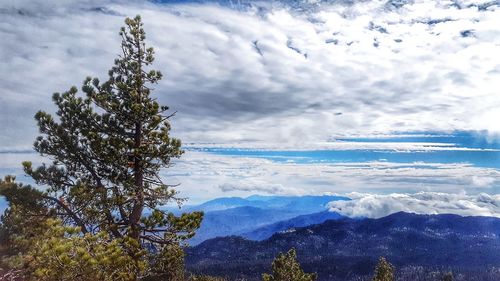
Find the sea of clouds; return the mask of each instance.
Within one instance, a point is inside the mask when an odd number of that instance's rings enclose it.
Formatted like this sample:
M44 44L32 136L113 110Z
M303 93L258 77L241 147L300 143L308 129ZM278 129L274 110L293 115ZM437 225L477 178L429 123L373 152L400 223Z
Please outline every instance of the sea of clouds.
M175 166L164 173L164 177L171 184L181 183L179 190L193 199L201 201L214 197L235 196L245 196L256 194L302 195L313 194L339 194L357 199L351 193L355 191L364 194L381 194L431 192L454 194L498 194L500 190L500 170L493 168L476 167L466 163L393 163L384 161L340 163L303 163L275 161L263 158L226 156L210 153L188 151L183 159L175 162Z
M236 157L188 150L181 158L172 162L173 166L162 171L161 175L166 184L176 185L181 197L188 197L190 204L200 203L217 197L238 196L244 197L255 194L302 195L340 194L354 199L359 198L351 194L354 190L369 197L373 194L432 192L454 194L500 194L500 170L493 168L478 167L465 163L394 163L383 161L331 163L300 163L252 157ZM4 153L0 159L0 175L13 174L20 182L33 183L31 179L25 176L20 163L28 159L37 165L47 161L33 153Z
M334 201L329 204L330 211L337 212L349 217L356 217L379 218L401 211L405 212L421 214L455 214L465 216L487 216L500 217L500 194L492 195L482 193L474 195L469 195L465 193L453 194L448 193L426 192L420 192L413 194L394 193L392 194L382 195L355 193L347 194L353 201Z

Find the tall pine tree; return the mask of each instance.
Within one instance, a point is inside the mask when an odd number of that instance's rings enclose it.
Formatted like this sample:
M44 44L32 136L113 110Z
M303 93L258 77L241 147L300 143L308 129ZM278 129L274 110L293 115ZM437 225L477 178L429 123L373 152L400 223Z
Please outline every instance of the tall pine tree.
M296 250L293 248L286 253L280 253L275 259L272 264L272 274L268 274L266 273L262 275L263 281L314 281L318 278L316 273L305 273L297 259Z
M372 281L393 281L394 279L394 268L392 264L387 261L384 257L380 257L375 269L374 278L373 276Z
M190 238L200 225L203 214L198 212L183 214L179 217L162 210L160 206L173 201L181 203L174 188L163 181L159 174L161 169L170 167L172 159L182 156L181 141L169 136L171 114L167 114L168 107L160 105L151 95L152 87L163 77L159 71L149 69L154 60L154 50L145 45L145 34L141 17L127 18L120 32L122 53L115 61L107 80L102 83L96 78L86 78L81 89L86 95L80 96L75 86L63 94L55 93L52 98L58 109L55 116L42 111L38 112L35 117L41 134L35 141L34 147L37 152L51 159L51 163L35 167L29 162L23 162L25 172L39 185L48 187L25 198L36 198L43 203L43 212L37 214L57 219L63 227L73 227L82 235L99 235L99 239L116 240L122 249L138 266L129 277L133 280L149 275L163 275L172 263L170 251L179 255L179 246L183 240ZM27 187L15 184L8 178L0 192L6 194L15 189L33 191ZM8 200L14 197L6 196ZM50 222L52 226L58 223Z

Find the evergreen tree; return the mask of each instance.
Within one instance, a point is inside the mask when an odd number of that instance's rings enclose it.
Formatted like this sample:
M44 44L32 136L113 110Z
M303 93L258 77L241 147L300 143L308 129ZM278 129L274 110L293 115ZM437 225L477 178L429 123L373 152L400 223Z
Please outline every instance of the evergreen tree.
M275 259L272 264L272 274L263 274L263 281L314 281L317 279L317 275L314 273L305 273L298 262L295 249L293 248L286 253L280 253Z
M178 217L159 208L168 202L182 203L172 186L164 183L159 175L160 169L170 167L171 159L180 157L183 153L180 140L170 137L170 118L174 114L166 115L168 107L162 106L151 96L152 88L163 76L159 71L148 69L154 60L154 50L145 45L145 34L141 17L127 18L120 32L122 52L109 72L109 77L103 84L96 78L85 78L82 89L84 96L79 96L77 88L73 87L63 94L55 93L52 98L58 109L55 117L43 111L38 112L35 117L41 134L34 143L34 149L43 156L48 156L52 161L35 168L30 162L23 162L25 172L39 185L48 187L42 191L15 183L12 177L3 181L0 194L5 196L11 205L2 221L10 242L22 241L26 251L41 258L38 262L39 267L52 265L50 258L65 254L57 252L44 257L45 252L39 249L52 245L47 236L25 234L39 227L46 228L57 234L57 239L70 239L69 245L76 246L80 243L109 245L123 256L126 274L120 277L124 280L135 280L153 276L166 276L170 280L183 279L182 241L191 237L200 225L203 214L199 212L183 214ZM93 248L84 248L80 252L92 255ZM96 280L118 280L110 275ZM77 267L88 265L77 260L78 264L70 263ZM35 238L43 244L33 243ZM51 268L61 273L63 269ZM100 250L104 252L111 250L106 248ZM60 277L66 281L71 277ZM27 196L16 195L23 193Z
M377 265L375 269L375 273L373 279L372 277L372 281L393 281L394 279L394 268L384 257L380 257Z

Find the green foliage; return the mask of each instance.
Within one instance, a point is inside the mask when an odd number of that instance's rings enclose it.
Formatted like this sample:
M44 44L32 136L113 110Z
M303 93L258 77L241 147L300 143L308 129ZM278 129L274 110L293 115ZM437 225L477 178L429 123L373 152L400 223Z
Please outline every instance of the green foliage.
M150 96L151 90L149 85L156 83L162 76L160 72L146 69L154 60L152 48L146 48L144 41L145 35L140 17L126 20L126 27L121 28L123 54L115 61L115 65L109 72L109 79L101 84L97 78L85 80L82 89L86 94L85 98L77 96L77 88L73 87L63 94L55 93L53 99L58 108L57 119L42 110L35 115L41 134L35 141L35 150L41 154L50 156L54 160L51 164L33 168L30 162L23 163L26 172L39 184L49 186L48 193L63 196L64 201L55 195L53 206L64 211L66 218L82 228L82 232L96 231L91 227L97 225L97 231L106 231L118 239L125 235L158 244L165 240L191 237L201 221L201 213L186 214L179 219L157 207L172 200L179 200L174 189L162 182L159 176L160 168L170 166L171 159L179 157L182 153L180 140L169 137L171 115L164 115L168 107L159 105L157 101ZM143 218L144 207L154 210L149 217ZM178 231L184 234L180 237L175 235Z
M298 262L295 249L291 249L286 253L280 253L275 259L272 264L272 274L263 274L263 281L313 281L317 279L317 275L314 273L305 273Z
M0 194L7 198L10 207L2 218L1 234L10 246L11 253L23 253L15 257L11 255L10 261L20 268L28 268L29 277L41 280L133 280L140 278L164 277L168 280L183 280L183 241L193 236L204 215L200 212L187 213L179 216L163 211L160 206L172 201L182 203L173 187L163 182L159 175L160 169L170 167L172 159L182 156L181 141L169 136L171 114L166 114L168 107L160 105L151 95L153 85L161 79L162 75L159 71L149 69L154 60L154 49L145 46L145 34L141 20L138 15L133 19L127 18L120 32L122 54L115 61L107 80L102 83L96 78L86 78L82 85L83 96L79 95L76 86L66 92L53 94L53 100L57 108L56 116L40 111L35 116L41 134L34 143L34 149L43 156L48 156L51 161L35 168L30 162L23 162L25 172L39 185L48 187L42 191L16 183L11 176L0 182ZM110 256L117 259L110 262ZM146 216L145 209L150 210Z
M150 275L144 280L151 281L162 281L166 280L175 281L183 281L185 268L184 267L184 258L185 254L181 247L177 244L172 244L163 248L161 252L160 252L152 258L151 265L152 263Z
M3 245L1 250L2 256L2 262L9 264L7 257L16 253L26 251L30 246L29 241L41 232L46 219L55 216L48 210L43 203L44 197L43 193L35 189L28 185L24 185L16 182L14 177L7 176L4 180L0 180L0 195L4 196L10 204L1 217L2 224L0 224L0 244Z
M377 265L375 269L374 278L373 276L372 281L393 281L394 279L394 268L384 257L380 257Z
M45 231L41 233L33 240L28 252L23 257L23 266L27 271L27 275L30 280L110 280L125 281L134 280L145 274L147 267L146 260L136 258L147 254L134 239L127 237L119 239L111 239L108 233L104 232L81 235L81 230L77 227L64 226L59 220L48 219L44 228ZM127 254L132 251L135 256Z

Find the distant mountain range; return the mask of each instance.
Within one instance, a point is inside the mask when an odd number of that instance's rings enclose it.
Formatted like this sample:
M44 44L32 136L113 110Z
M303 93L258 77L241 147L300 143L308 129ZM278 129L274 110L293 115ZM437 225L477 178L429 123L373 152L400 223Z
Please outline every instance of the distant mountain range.
M322 211L326 209L329 202L340 200L350 200L349 198L340 196L330 196L326 195L318 196L309 195L303 196L271 196L253 195L245 198L237 197L227 197L214 199L199 205L193 206L186 206L185 209L189 211L194 210L201 210L206 212L224 210L239 207L254 207L263 209L288 210L304 213L310 213Z
M257 240L264 239L270 236L275 232L287 229L291 227L309 225L315 223L323 222L328 219L339 218L338 214L326 212L328 203L337 200L349 200L349 198L336 196L265 196L256 195L245 198L236 197L222 198L218 198L196 206L187 206L180 210L172 209L173 212L204 211L205 215L201 226L194 237L189 241L190 245L196 245L208 239L221 236L239 235Z
M500 280L500 219L487 217L463 217L455 215L419 215L400 212L378 219L359 219L341 218L301 228L292 228L285 231L281 231L262 241L252 241L242 237L233 236L211 239L187 250L187 268L194 272L253 280L259 280L261 274L270 270L270 264L276 255L293 247L297 249L299 260L307 271L319 273L319 280L369 280L378 256L384 256L397 267L397 280L439 280L439 272L454 271L457 280L477 280L487 281ZM254 237L265 237L269 232L264 235L254 234Z
M317 213L302 215L292 218L288 220L284 220L274 223L263 226L253 230L249 232L243 233L239 236L252 240L256 240L258 241L266 239L272 236L273 234L284 231L288 231L291 229L298 227L303 227L311 225L316 224L322 223L328 220L337 219L345 217L335 212L326 211L322 211Z
M239 235L246 232L250 232L258 228L263 227L268 224L287 219L297 216L297 213L284 210L274 210L264 209L248 206L244 206L223 210L206 212L200 228L197 231L195 236L189 242L192 246L211 238L230 235Z

